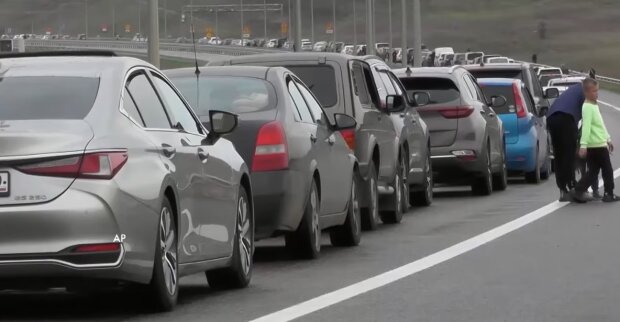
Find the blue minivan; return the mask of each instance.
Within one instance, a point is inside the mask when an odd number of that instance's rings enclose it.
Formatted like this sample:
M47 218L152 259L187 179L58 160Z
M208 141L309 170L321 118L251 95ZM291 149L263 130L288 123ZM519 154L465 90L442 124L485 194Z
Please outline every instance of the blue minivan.
M532 183L538 183L548 178L551 171L551 150L550 139L547 133L545 115L547 111L546 107L537 107L532 96L521 80L498 78L479 78L478 82L488 100L495 96L505 97L505 103L493 108L502 121L504 126L507 163L507 167L510 173L524 174L527 182Z

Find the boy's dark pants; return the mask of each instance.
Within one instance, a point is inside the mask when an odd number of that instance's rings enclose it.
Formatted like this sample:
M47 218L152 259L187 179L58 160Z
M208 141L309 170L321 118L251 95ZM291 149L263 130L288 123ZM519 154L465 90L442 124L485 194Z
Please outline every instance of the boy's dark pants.
M614 188L615 188L614 183L613 168L611 163L609 151L607 147L602 147L600 148L588 148L586 160L588 169L586 175L581 178L576 187L576 191L580 193L586 192L588 188L593 182L597 181L599 171L602 171L602 175L604 183L604 189L606 194L613 194Z

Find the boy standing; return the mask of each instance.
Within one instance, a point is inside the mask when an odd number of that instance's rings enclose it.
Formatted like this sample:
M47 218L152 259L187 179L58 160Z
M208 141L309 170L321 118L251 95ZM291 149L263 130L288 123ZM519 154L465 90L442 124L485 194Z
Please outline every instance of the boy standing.
M596 181L599 170L601 171L604 183L605 194L602 199L603 202L613 202L620 201L620 198L614 194L614 182L613 169L611 164L610 155L614 148L604 123L597 103L598 97L598 82L591 78L586 78L583 82L583 87L584 95L586 99L583 105L582 112L582 132L580 142L579 156L586 159L588 169L586 175L582 177L575 187L575 192L573 197L577 202L584 203L587 201L586 191L591 184Z

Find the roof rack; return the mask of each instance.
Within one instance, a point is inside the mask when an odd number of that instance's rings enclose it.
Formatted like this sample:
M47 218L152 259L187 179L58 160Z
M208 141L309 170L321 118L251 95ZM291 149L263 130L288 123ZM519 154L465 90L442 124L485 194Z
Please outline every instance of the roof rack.
M61 57L65 56L74 57L87 56L110 57L114 57L118 55L114 51L106 50L73 50L71 51L41 51L37 52L9 53L0 53L0 59L7 58L16 58L39 57Z

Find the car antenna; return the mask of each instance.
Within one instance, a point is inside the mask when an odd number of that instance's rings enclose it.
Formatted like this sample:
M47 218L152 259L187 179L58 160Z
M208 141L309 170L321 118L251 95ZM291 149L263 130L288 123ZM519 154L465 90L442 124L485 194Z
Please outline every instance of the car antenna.
M200 76L200 72L199 65L197 57L197 47L195 37L195 30L194 25L192 20L191 25L191 33L193 46L195 63L195 71L196 79L197 83L196 84L197 88L196 95L197 96L196 101L197 106L194 107L199 110L200 103L199 82Z

